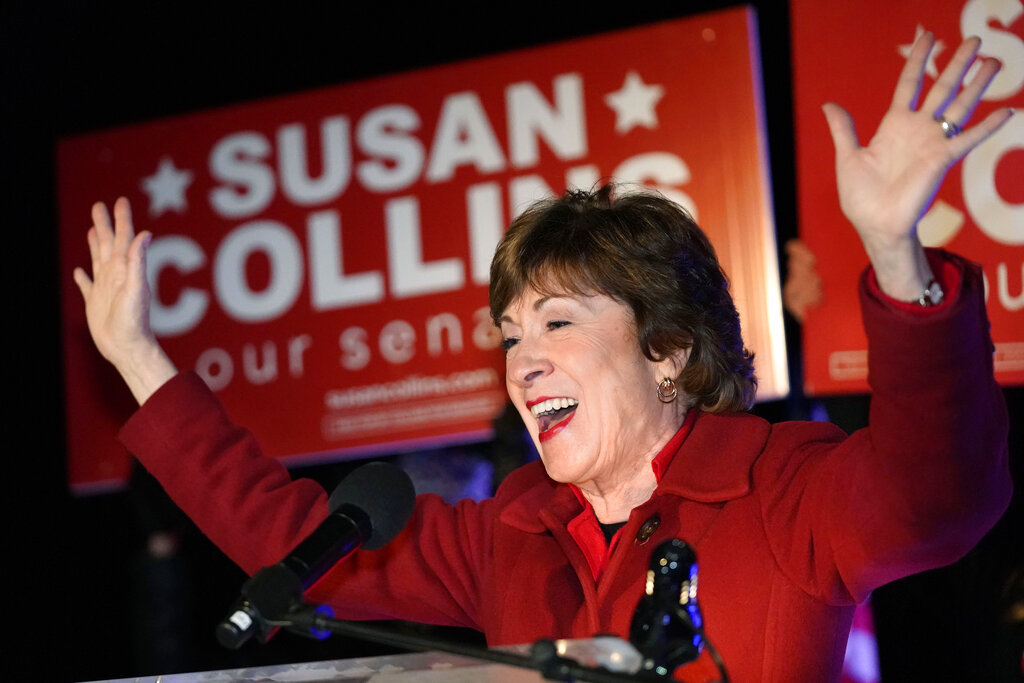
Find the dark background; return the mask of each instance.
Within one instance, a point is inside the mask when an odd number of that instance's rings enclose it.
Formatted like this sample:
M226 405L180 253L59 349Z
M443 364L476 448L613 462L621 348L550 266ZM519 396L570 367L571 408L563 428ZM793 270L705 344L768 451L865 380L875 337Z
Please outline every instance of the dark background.
M280 635L270 645L227 654L213 642L212 630L245 577L198 533L155 502L159 497L144 478L131 491L73 500L65 484L54 155L56 139L65 136L561 40L741 4L709 1L608 5L527 1L409 8L390 3L270 4L265 11L252 4L140 3L131 7L64 0L34 3L8 0L0 11L0 46L3 56L3 171L4 315L8 349L4 372L7 451L6 595L0 595L16 634L5 646L5 680L73 681L232 667L255 662L327 659L384 651L334 638L319 645ZM776 220L780 244L796 233L788 16L786 2L753 2L759 17ZM172 526L181 539L180 565L146 565L144 538L154 527ZM149 630L163 622L190 625L169 648L180 654L173 665L163 664ZM769 418L800 416L808 409L802 396L760 407ZM340 476L336 469L301 472L327 480ZM168 577L145 589L139 576L160 576ZM154 592L165 591L171 602L160 603ZM799 350L799 340L791 333L790 349ZM146 612L151 596L159 607ZM944 643L943 658L955 657ZM978 646L960 642L960 650Z

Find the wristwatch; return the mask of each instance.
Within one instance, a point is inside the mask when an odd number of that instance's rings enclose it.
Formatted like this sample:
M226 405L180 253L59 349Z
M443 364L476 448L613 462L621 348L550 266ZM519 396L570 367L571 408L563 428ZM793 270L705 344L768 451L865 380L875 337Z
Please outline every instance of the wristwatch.
M935 306L941 303L944 297L944 291L933 277L929 281L924 291L916 302L923 307Z

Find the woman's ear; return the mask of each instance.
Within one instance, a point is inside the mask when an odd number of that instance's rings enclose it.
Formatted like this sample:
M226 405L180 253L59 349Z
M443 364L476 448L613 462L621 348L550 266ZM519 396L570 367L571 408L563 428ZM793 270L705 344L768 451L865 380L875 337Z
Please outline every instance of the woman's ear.
M666 356L661 360L656 362L656 366L657 382L667 377L674 380L679 378L686 366L691 350L691 346L678 350Z

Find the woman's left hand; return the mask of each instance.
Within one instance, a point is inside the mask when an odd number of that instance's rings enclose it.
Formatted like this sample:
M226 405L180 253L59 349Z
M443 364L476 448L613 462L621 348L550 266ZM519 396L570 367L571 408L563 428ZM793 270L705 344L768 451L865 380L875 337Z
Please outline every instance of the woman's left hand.
M964 78L980 47L980 39L971 37L962 43L919 107L917 103L928 58L935 39L928 31L917 40L899 78L891 105L866 148L859 145L850 115L836 103L823 106L836 149L837 183L842 210L857 230L874 267L880 288L891 297L910 301L921 295L931 275L916 233L917 223L928 207L949 168L1007 121L1014 111L1007 108L997 110L973 127L963 128L1001 64L996 59L983 59L971 81L964 86ZM953 125L948 137L941 120Z

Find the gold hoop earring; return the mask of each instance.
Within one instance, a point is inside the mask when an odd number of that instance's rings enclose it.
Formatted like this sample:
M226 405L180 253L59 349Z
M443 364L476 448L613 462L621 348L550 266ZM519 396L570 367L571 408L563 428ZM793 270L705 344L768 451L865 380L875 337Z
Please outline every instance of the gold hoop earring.
M678 391L675 382L670 378L666 377L657 385L657 395L660 401L664 403L671 403L677 399Z

